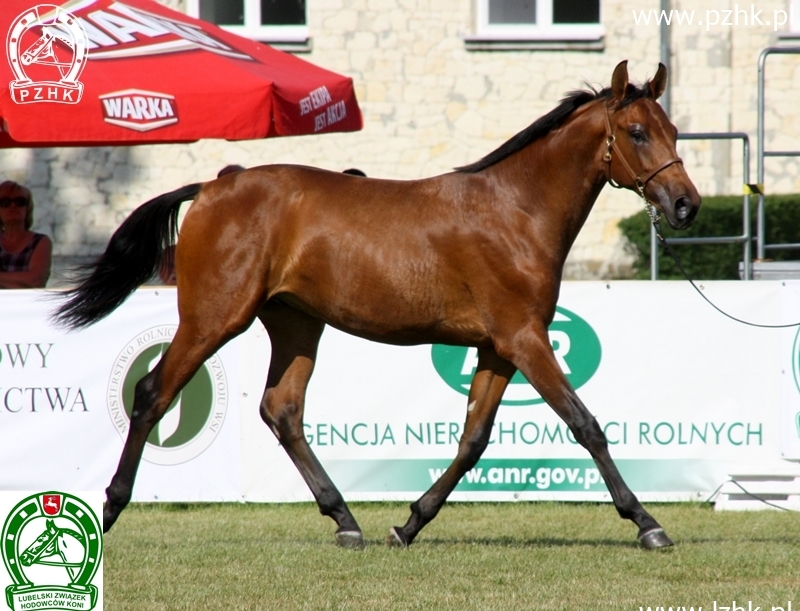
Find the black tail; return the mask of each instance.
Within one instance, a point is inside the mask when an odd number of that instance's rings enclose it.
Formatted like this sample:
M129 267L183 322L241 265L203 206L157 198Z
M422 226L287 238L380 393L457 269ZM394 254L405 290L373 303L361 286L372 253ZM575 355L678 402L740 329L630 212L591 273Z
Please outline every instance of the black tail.
M199 183L186 186L172 192L158 196L137 208L113 234L105 251L95 262L85 267L83 275L78 286L58 295L67 301L56 310L52 318L56 324L72 329L86 327L107 316L124 302L134 290L153 277L158 268L162 252L176 239L180 204L195 197L203 185Z

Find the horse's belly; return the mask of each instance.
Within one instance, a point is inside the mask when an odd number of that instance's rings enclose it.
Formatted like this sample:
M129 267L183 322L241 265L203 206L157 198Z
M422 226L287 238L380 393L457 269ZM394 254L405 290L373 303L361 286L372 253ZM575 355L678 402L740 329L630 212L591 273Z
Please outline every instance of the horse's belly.
M468 307L448 308L441 304L403 299L370 299L365 296L345 304L331 300L304 299L294 294L282 294L282 300L322 320L331 326L353 335L384 343L403 345L442 343L457 345L481 346L489 343L488 333L477 312Z

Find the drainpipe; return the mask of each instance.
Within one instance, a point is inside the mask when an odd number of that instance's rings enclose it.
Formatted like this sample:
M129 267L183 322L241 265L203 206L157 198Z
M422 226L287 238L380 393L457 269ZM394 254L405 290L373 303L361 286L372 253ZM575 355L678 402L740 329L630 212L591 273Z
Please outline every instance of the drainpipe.
M666 66L668 70L668 79L666 88L660 99L660 103L668 116L670 115L670 96L672 76L671 72L669 28L664 17L669 15L670 5L669 0L660 0L660 14L661 18L660 29L660 62ZM658 252L659 244L656 233L655 227L651 225L651 238L650 242L651 250L651 280L657 280L659 271L658 266Z
M663 18L660 25L660 62L668 68L669 76L666 89L660 99L660 103L669 117L671 109L670 106L671 98L670 94L672 77L671 71L669 26ZM669 15L670 5L669 0L660 0L660 5L661 15Z

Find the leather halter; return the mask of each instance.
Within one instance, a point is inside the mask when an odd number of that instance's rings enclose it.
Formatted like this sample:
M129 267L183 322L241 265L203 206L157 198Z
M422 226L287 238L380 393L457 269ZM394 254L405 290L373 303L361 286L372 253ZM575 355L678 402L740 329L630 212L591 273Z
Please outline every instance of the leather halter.
M646 197L644 191L648 182L656 175L663 170L675 163L683 163L681 157L674 157L667 160L652 170L642 175L635 173L625 158L617 143L611 127L609 113L609 106L605 105L605 120L607 136L606 141L607 149L602 159L607 163L607 180L610 185L616 188L623 188L620 184L615 182L611 176L611 171L612 151L616 153L621 164L633 179L633 183L640 195L645 201L647 205L652 206Z

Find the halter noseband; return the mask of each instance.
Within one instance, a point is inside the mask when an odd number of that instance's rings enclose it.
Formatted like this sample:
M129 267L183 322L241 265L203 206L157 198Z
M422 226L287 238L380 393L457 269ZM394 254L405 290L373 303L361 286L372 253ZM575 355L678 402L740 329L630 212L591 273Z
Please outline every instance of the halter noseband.
M643 175L637 174L631 167L625 158L617 143L611 127L609 113L609 106L605 105L606 143L607 149L602 159L607 163L606 173L608 183L615 188L623 188L620 184L614 181L611 174L612 151L616 153L620 162L628 173L633 179L633 183L644 202L648 213L653 223L658 221L659 213L655 207L648 199L645 194L645 189L648 182L660 172L675 163L682 163L682 159L678 157L670 158L654 169Z

